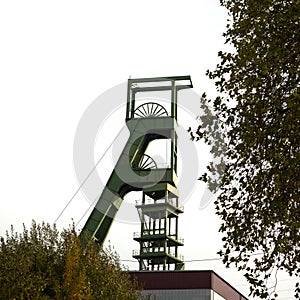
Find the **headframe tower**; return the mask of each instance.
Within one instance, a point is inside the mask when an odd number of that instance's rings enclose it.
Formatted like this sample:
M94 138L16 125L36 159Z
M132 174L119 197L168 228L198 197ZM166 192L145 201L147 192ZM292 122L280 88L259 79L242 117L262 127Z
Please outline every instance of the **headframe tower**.
M126 124L130 132L130 136L110 177L94 209L88 219L84 227L96 242L103 243L108 231L125 195L131 191L142 191L142 198L136 203L141 222L141 231L134 234L134 238L139 244L139 250L133 252L133 257L138 260L140 270L179 270L184 268L184 262L178 251L178 247L183 245L183 241L178 237L178 217L184 210L179 204L177 165L177 107L178 91L193 87L190 76L173 76L167 77L128 79L126 118ZM148 145L156 140L168 140L168 160L161 166L146 153Z

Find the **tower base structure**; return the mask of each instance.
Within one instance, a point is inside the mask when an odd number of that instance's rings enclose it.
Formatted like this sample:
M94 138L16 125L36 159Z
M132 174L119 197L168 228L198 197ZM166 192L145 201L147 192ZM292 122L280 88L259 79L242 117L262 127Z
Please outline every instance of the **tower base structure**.
M153 187L144 190L143 193L142 201L136 205L141 221L141 232L137 233L134 233L134 240L140 243L140 249L133 252L133 257L139 261L139 270L182 270L184 267L183 257L178 252L178 247L183 246L183 239L178 237L178 215L183 213L183 208L179 207L178 198L178 192L175 187L167 183L160 183Z

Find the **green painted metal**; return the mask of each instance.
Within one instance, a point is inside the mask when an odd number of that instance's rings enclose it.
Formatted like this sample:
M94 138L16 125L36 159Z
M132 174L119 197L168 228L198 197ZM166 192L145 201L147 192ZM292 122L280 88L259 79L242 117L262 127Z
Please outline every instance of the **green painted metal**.
M176 187L169 183L160 182L153 187L145 188L143 191L143 197L142 202L136 205L141 219L141 229L140 233L134 233L134 240L140 243L140 251L134 251L133 256L135 258L139 261L139 266L140 270L169 270L173 268L175 270L183 269L184 265L183 258L178 255L178 247L183 246L183 240L178 237L178 218L179 214L183 213L183 208L179 207L178 196L178 191Z
M140 260L140 266L145 261L151 261L152 266L157 266L162 264L164 269L169 268L170 264L175 264L175 269L180 269L185 265L178 255L177 247L184 244L178 237L178 215L183 212L178 206L178 200L176 204L168 202L168 195L171 194L178 199L177 182L177 94L178 90L192 87L190 76L173 76L167 77L128 79L126 122L130 135L117 163L96 205L83 228L82 232L87 231L96 242L103 243L116 214L122 203L124 196L131 191L143 191L143 197L149 197L155 202L153 207L143 204L140 208L143 214L150 214L155 215L163 214L164 224L162 228L165 233L158 235L154 233L147 236L146 224L142 222L141 227L141 237L136 239L141 245L142 256L134 256ZM169 168L161 168L149 169L141 168L141 163L145 156L145 152L150 142L158 139L171 139L171 162ZM136 101L141 93L150 93L159 91L171 91L169 115L166 109L162 115L161 105L155 106L154 100L139 109ZM153 245L163 245L163 251L159 255L151 252L142 252L147 248L143 247L143 243L149 243L150 240ZM171 224L170 218L176 218L175 234L168 231L168 224ZM165 197L166 203L158 203L161 197ZM174 248L175 252L171 253L169 248Z
M130 131L130 136L112 173L96 205L84 226L83 231L87 231L98 243L103 243L113 220L121 204L124 197L128 192L133 191L141 190L146 186L153 185L159 180L163 182L170 182L175 185L177 184L177 174L171 169L159 169L145 170L138 167L148 145L152 140L157 139L164 138L167 131L176 130L177 124L172 117L156 119L134 119L127 121L127 125Z
M134 118L134 114L136 98L136 94L140 93L160 91L171 91L171 96L170 103L172 107L171 112L171 117L177 119L177 92L182 89L192 88L193 86L190 76L168 76L166 77L145 78L131 79L128 80L127 99L126 121L127 120ZM163 83L164 85L159 84Z

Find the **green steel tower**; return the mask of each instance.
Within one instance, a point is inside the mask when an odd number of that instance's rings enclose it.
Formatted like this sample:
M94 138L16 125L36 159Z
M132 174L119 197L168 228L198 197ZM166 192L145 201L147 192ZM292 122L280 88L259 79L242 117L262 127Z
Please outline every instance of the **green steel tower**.
M178 253L178 247L183 245L183 241L178 238L178 215L184 211L178 204L177 175L177 107L178 90L192 88L191 76L173 76L167 77L128 79L126 122L130 135L117 163L96 205L82 230L87 231L96 242L103 243L106 236L125 195L131 191L142 191L142 200L136 204L141 221L141 233L135 233L134 238L140 245L140 250L134 252L133 256L139 261L140 270L160 270L181 269L185 266L182 259ZM169 157L163 166L158 165L155 160L145 153L149 144L156 140L168 140L169 150L168 148Z

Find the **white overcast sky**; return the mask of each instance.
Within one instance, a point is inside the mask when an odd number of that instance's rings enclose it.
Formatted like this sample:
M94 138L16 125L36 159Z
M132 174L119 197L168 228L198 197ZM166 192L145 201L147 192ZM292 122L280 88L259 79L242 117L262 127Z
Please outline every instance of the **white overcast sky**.
M223 46L222 33L225 29L226 13L217 0L111 1L0 1L0 129L1 135L0 158L1 198L0 219L0 236L13 224L17 230L22 230L22 223L30 226L31 220L53 222L79 186L73 169L73 141L78 123L85 110L101 93L131 78L182 75L191 75L196 93L207 91L213 93L213 85L205 76L205 71L217 64L217 53ZM219 221L215 215L212 203L203 209L199 209L199 198L202 194L204 186L197 182L192 196L185 206L185 212L179 223L181 236L186 240L182 251L187 261L214 258L221 245L220 236L218 232ZM139 230L139 226L115 221L107 238L116 249L122 260L132 260L132 250L138 249L138 244L132 240L132 233ZM248 291L246 282L236 270L226 270L220 261L188 262L185 269L212 269L246 295ZM76 222L88 204L80 193L59 220L61 227L70 224L72 216ZM291 281L282 275L281 281L282 299L292 299L292 294L288 290ZM96 149L101 152L101 141L106 141L107 131L99 132ZM124 126L125 110L123 116L115 115L116 127ZM137 263L126 262L131 269L138 269Z

